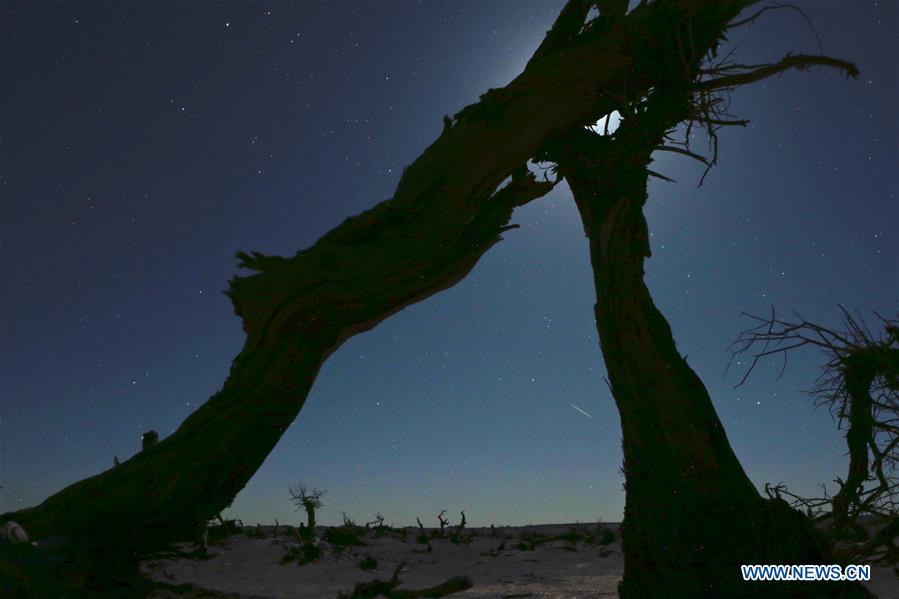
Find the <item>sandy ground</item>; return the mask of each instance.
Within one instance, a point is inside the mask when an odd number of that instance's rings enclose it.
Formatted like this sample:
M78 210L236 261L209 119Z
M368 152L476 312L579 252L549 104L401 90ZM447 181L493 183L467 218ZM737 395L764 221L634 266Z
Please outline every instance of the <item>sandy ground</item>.
M431 553L424 544L416 543L417 529L410 529L406 541L395 538L375 538L371 532L364 539L367 544L334 559L327 543L322 543L326 555L318 561L300 566L296 563L280 564L286 548L294 539L292 533L272 537L273 527L261 527L268 538L256 539L240 535L231 536L222 546L209 546L210 559L172 559L144 562L141 569L154 580L175 584L190 583L200 588L250 597L336 598L339 592L349 593L356 583L377 579L388 580L400 561L408 563L399 576L403 583L397 589L417 589L437 585L454 576L466 575L475 583L471 589L450 596L461 598L546 598L617 597L617 584L623 571L623 561L618 540L606 546L577 543L576 547L565 541L554 541L540 545L532 551L514 548L522 531L537 531L547 536L567 533L571 527L567 524L497 529L497 537L491 537L490 529L474 528L469 531L477 534L470 544L454 544L448 539L431 540ZM366 555L377 559L377 569L371 573L361 570L359 564ZM504 541L506 550L495 551Z
M260 527L266 538L251 538L243 534L233 535L218 543L210 543L207 559L185 558L152 560L141 563L142 572L153 580L173 584L190 584L196 586L195 597L335 599L340 591L349 594L357 583L375 579L388 580L400 562L408 563L399 576L402 583L397 589L419 589L439 584L454 576L463 575L472 579L473 588L449 596L458 599L489 598L552 598L565 599L615 597L617 584L623 572L623 562L616 524L607 525L616 533L614 542L605 546L583 542L551 541L528 551L517 548L522 531L536 531L546 536L562 535L577 526L585 533L595 525L545 525L497 529L497 537L492 537L490 529L475 528L469 530L476 534L470 544L454 544L448 539L430 540L432 551L415 541L419 531L410 527L406 540L390 537L375 538L370 531L364 538L367 546L354 548L335 558L328 543L321 543L325 555L317 561L300 566L296 562L280 563L287 547L295 543L295 536L281 528L277 537L272 527ZM899 599L899 579L889 568L872 568L872 580L867 586L881 599ZM377 560L377 569L371 572L362 571L359 564L368 555ZM160 590L152 596L157 599L176 595ZM505 549L497 550L505 542Z

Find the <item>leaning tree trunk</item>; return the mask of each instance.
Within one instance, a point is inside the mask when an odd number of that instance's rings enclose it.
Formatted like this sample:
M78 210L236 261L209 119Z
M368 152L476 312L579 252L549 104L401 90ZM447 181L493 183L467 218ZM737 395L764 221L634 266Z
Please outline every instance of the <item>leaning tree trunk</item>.
M176 432L118 466L66 488L38 506L2 516L21 523L35 539L50 534L67 536L107 553L110 547L149 550L178 538L186 538L231 503L297 415L324 359L347 337L371 327L389 315L462 279L505 229L514 206L545 194L553 185L535 181L534 176L522 168L504 188L473 206L466 221L457 222L465 207L459 205L456 214L445 214L452 202L441 204L443 188L436 188L418 197L420 203L394 210L388 202L334 230L310 250L288 260L244 256L244 261L263 273L231 282L230 294L249 334L243 350L234 362L223 388L183 422ZM415 205L422 205L421 214L414 213Z
M651 94L642 112L624 120L612 138L582 129L570 131L547 150L572 190L588 238L596 292L595 318L603 355L622 426L626 500L622 539L626 570L618 592L623 598L776 596L780 597L869 596L857 583L747 583L741 579L740 564L833 564L829 547L810 521L783 501L762 499L734 454L703 383L678 352L669 325L654 304L644 281L644 261L651 253L643 207L647 198L648 166L653 149L661 143L664 134L689 112L689 89L677 92L678 82L673 80L663 91Z

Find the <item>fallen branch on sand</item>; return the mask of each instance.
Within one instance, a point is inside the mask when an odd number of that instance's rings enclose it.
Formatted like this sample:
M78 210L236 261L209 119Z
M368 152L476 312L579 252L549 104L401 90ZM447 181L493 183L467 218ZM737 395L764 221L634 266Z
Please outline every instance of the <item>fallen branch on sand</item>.
M464 591L472 587L472 582L468 577L460 576L453 577L441 584L428 588L416 590L395 590L401 583L398 577L400 572L408 564L402 561L396 568L390 580L384 581L377 579L357 584L350 595L339 593L337 599L375 599L382 596L388 599L414 599L437 598Z

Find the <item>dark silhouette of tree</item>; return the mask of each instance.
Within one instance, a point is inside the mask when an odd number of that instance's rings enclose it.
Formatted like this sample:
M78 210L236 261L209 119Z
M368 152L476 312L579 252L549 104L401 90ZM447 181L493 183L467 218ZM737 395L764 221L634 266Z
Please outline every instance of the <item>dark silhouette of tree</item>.
M840 428L844 428L849 457L849 467L845 480L837 477L838 493L818 498L803 498L791 493L782 485L771 487L771 494L791 497L796 506L804 508L819 519L828 522L831 535L834 539L871 542L847 547L842 553L854 558L866 557L885 546L884 560L895 564L899 553L893 542L899 522L897 515L899 485L899 317L890 319L877 316L883 326L879 334L874 334L862 318L840 306L843 316L843 330L835 330L804 319L797 314L790 320L778 318L773 308L768 318L746 315L758 324L743 331L731 346L733 357L749 353L751 361L739 384L743 384L761 359L778 355L783 360L781 373L786 369L788 354L793 350L805 347L817 348L827 357L816 383L809 393L816 405L828 407ZM894 532L870 539L859 521L862 516L874 517L876 523Z
M369 521L365 523L365 528L368 529L373 526L379 531L383 528L385 518L381 512L375 512L373 515L373 520Z
M300 483L295 487L288 488L291 499L297 507L297 509L304 509L307 516L307 521L306 526L308 534L313 534L316 526L315 511L323 506L321 498L327 492L316 487L309 488L304 483Z
M447 510L443 509L438 515L438 519L440 527L440 534L442 537L445 527L449 524L449 520L445 516Z
M615 132L587 127L574 128L548 142L537 156L569 183L588 238L597 298L595 313L599 340L610 379L609 384L621 416L627 494L622 539L626 570L618 593L623 597L653 597L670 595L701 597L867 595L858 585L812 584L748 584L741 579L739 565L753 563L833 563L831 548L808 519L781 500L762 499L733 452L704 385L677 350L668 322L655 306L643 280L645 259L651 256L648 231L643 213L649 176L668 178L649 169L654 150L673 151L701 161L709 168L716 163L718 129L748 123L729 115L726 92L792 68L803 69L813 64L839 68L853 78L858 72L852 64L822 56L789 56L776 63L746 67L716 55L722 32L698 45L694 20L688 17L673 24L665 33L678 52L656 58L662 76L650 93L630 94L628 82L606 93L613 95L622 121ZM712 157L705 158L690 149L692 129L703 128L712 144ZM567 29L557 29L553 49L563 47L581 25L574 15ZM593 25L613 36L622 21ZM675 127L685 123L683 139L675 137Z
M810 522L783 502L767 502L761 498L734 455L704 385L677 351L669 325L655 306L643 281L643 261L649 254L649 237L642 210L646 197L647 166L657 138L644 132L637 122L652 114L648 111L639 119L625 120L616 132L615 142L587 131L574 133L552 151L558 158L558 169L571 186L587 233L596 282L596 322L611 389L621 416L626 484L625 516L622 535L626 571L618 593L623 597L656 597L673 588L687 596L742 596L761 592L758 586L749 586L740 579L739 564L758 562L761 555L769 563L819 563L832 561L824 540L816 535ZM792 596L800 589L780 583L764 591L773 596ZM832 594L837 588L829 583L824 590Z
M623 540L626 564L621 596L736 596L759 588L736 585L739 563L815 563L828 553L808 522L784 502L765 502L758 495L733 454L702 383L677 352L667 322L655 308L641 277L650 246L642 213L651 153L659 146L695 156L690 149L665 143L668 131L681 121L705 127L713 139L717 127L744 124L728 117L720 92L793 68L830 64L855 75L854 66L822 56L792 56L771 65L748 67L723 61L709 65L728 26L753 0L645 0L625 15L624 2L569 0L521 75L504 88L490 90L444 123L443 133L404 171L393 197L330 231L314 245L290 258L239 252L240 266L257 272L231 280L228 293L248 337L221 390L185 420L175 433L112 469L68 487L35 507L0 516L20 522L34 537L62 533L95 550L122 557L124 539L137 553L185 537L227 506L249 480L298 413L323 361L352 335L370 329L390 315L460 281L506 230L513 209L546 194L559 181L539 181L525 166L534 157L553 160L573 190L589 239L597 290L597 325L623 427L627 500ZM615 135L602 136L583 129L615 110L624 117Z

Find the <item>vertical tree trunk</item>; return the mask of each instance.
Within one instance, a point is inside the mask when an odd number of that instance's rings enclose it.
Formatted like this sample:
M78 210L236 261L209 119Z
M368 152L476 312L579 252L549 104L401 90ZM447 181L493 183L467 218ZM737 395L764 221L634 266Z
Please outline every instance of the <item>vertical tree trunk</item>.
M626 500L622 538L626 569L619 591L622 598L673 597L815 596L868 596L861 586L838 583L749 583L741 580L740 564L820 564L834 561L825 542L807 519L780 500L763 500L743 470L731 448L704 385L677 350L670 327L655 305L643 280L645 258L650 255L649 238L643 213L650 155L665 127L646 116L642 123L625 122L612 140L583 130L573 131L552 153L574 196L589 242L596 294L595 316L601 347L622 425Z
M871 474L869 467L869 444L874 438L875 419L872 411L873 405L870 389L877 373L877 361L872 361L867 353L861 352L844 359L843 370L844 384L849 400L848 428L846 436L850 460L847 478L832 502L833 529L839 535L848 534L854 536L852 530L846 530L855 519L850 516L850 510L858 505L860 492Z

